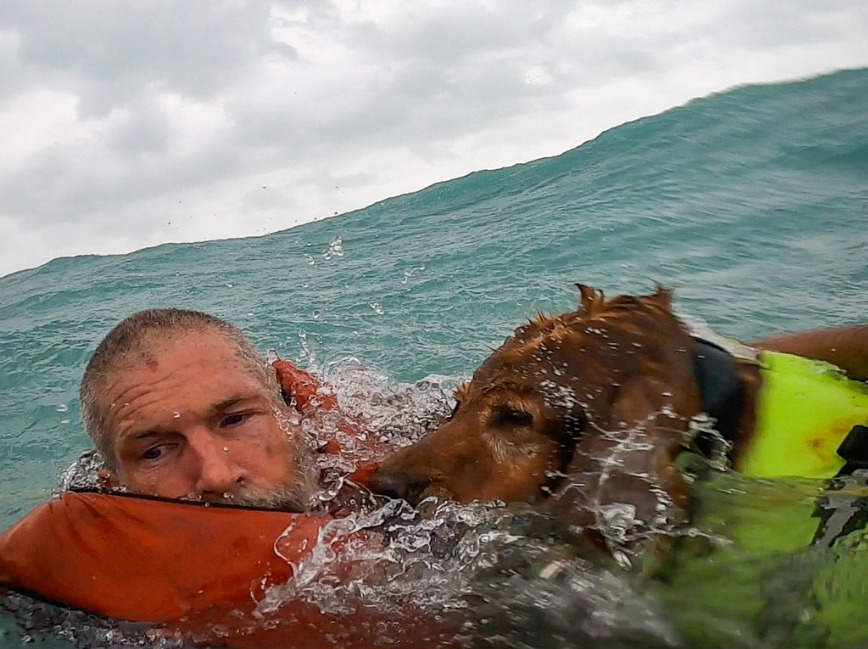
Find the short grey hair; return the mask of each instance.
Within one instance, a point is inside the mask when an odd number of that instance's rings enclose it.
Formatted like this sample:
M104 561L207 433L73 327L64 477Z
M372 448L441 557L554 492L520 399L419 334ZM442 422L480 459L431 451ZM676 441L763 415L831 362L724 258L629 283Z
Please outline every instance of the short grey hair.
M101 341L87 365L81 381L79 393L81 415L89 435L107 463L113 464L113 436L108 425L105 406L100 399L109 379L124 366L142 359L159 344L173 337L178 337L192 333L214 333L226 340L234 349L239 359L252 376L263 383L276 400L280 392L275 373L271 371L266 359L260 354L240 329L217 317L197 311L169 308L142 311L129 316L116 325Z

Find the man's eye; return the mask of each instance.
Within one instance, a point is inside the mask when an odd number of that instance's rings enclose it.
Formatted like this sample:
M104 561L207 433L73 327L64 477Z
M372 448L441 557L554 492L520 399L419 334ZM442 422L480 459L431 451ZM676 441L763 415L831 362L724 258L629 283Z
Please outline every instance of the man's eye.
M141 459L148 460L155 460L160 458L164 453L164 446L155 446L147 449L140 455Z
M251 415L248 413L239 413L225 416L221 419L220 424L221 427L232 427L240 424L247 420Z

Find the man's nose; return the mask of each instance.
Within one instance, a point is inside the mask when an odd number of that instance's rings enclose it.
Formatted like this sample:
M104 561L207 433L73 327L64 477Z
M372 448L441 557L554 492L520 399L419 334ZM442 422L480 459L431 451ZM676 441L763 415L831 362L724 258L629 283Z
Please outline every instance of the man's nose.
M212 431L203 429L194 436L188 437L188 443L199 461L199 471L195 486L196 495L207 501L217 501L226 499L237 491L244 481L243 471L232 459L229 445L218 435Z

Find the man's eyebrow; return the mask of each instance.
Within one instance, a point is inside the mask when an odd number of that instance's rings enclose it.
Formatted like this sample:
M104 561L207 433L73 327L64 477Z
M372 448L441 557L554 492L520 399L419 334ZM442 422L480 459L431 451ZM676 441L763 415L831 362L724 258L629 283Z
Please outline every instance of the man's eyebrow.
M148 439L148 438L161 437L171 434L171 430L161 426L156 426L144 429L128 431L124 433L119 434L115 443L131 442L129 441L135 442Z
M139 431L128 435L124 435L121 439L139 440L151 437L158 437L164 435L170 431L160 428L152 428L145 430Z
M215 404L209 409L209 414L214 415L219 414L228 409L240 403L262 399L262 396L257 394L247 394L243 395L234 395Z
M248 394L240 394L234 395L215 404L208 408L206 416L211 417L215 417L227 410L240 403L249 402L254 402L264 398L262 395L252 393ZM151 437L157 437L174 432L162 426L156 426L154 427L145 429L125 434L120 435L118 440L133 440L137 441Z

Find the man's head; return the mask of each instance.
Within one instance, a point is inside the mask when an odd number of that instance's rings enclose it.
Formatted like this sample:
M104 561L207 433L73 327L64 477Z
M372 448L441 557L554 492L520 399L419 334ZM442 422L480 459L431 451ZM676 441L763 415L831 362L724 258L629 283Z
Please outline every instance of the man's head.
M174 498L190 497L243 504L303 507L315 484L308 448L299 429L290 420L272 369L238 329L219 319L200 312L172 309L159 309L137 313L120 322L98 346L85 371L80 390L81 410L87 430L106 462L105 476L109 484L125 487L134 492Z

